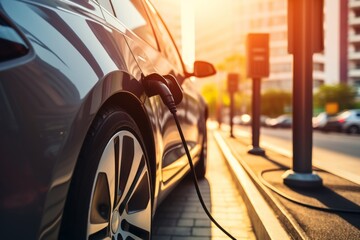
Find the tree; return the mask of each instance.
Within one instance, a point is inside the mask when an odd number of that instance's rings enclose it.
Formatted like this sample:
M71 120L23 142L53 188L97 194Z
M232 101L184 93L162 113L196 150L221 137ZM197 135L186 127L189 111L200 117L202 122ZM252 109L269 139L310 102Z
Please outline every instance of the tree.
M339 107L339 111L353 108L355 105L355 99L356 93L354 89L352 87L345 84L338 84L336 85L324 85L320 86L317 92L315 93L314 98L314 106L320 108L325 108L326 104L329 103L338 103Z
M220 107L224 109L230 107L230 98L229 94L226 89L226 82L223 80L221 85L213 83L210 83L203 86L201 93L208 105L209 111L209 117L213 118L220 117L216 115L223 113L217 112L221 110ZM240 92L236 92L234 96L235 104L235 114L239 114L249 112L250 106L250 102L251 100L249 95Z
M221 62L216 65L216 69L219 71L226 72L237 72L243 74L247 73L246 72L246 58L244 55L240 54L234 54L230 56L229 56L226 58ZM243 78L244 79L245 79L244 75Z
M269 90L263 93L261 97L261 113L265 115L270 117L274 117L278 116L287 112L291 109L292 101L292 94L289 92L278 90L272 89L274 90Z
M210 117L214 117L216 114L216 110L219 94L219 90L216 86L215 84L208 84L202 87L202 95L207 103L208 105L209 115Z

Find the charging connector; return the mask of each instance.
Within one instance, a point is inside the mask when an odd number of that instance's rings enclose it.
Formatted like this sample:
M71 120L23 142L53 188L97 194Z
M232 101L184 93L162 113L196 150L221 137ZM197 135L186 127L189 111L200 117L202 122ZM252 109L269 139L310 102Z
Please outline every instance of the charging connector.
M151 81L148 83L149 89L153 90L151 91L156 91L161 98L164 104L167 106L171 113L175 114L177 110L176 107L175 102L173 96L170 91L166 84L162 82L152 81Z
M183 92L175 77L171 75L162 76L156 73L153 73L145 77L146 76L142 76L142 82L146 93L148 97L153 97L151 96L159 95L164 103L172 113L176 112L176 105L182 101L183 96Z

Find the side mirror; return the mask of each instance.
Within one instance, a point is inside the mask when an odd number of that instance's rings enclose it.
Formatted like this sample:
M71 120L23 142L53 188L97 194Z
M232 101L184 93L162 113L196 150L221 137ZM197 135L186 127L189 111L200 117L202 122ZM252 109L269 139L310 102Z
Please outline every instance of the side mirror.
M195 61L194 64L194 71L192 75L199 78L211 76L215 74L216 74L216 70L214 66L210 63L203 61Z

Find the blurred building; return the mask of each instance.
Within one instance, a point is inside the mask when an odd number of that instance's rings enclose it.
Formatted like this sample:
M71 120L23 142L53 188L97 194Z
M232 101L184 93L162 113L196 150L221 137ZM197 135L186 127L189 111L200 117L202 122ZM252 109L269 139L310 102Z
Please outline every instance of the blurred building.
M348 15L348 19L344 19L343 25L345 26L342 30L342 34L343 38L342 41L348 41L348 57L345 52L345 54L341 56L341 64L344 64L343 68L347 68L346 64L348 64L348 71L344 71L344 75L348 74L349 83L358 88L357 89L358 96L360 96L360 1L354 0L342 1L341 10L344 15ZM348 23L348 27L346 27Z
M151 0L166 22L180 49L184 59L188 66L192 64L191 60L202 60L210 62L216 65L222 62L228 57L239 52L241 48L240 39L241 28L236 27L238 13L233 4L238 5L236 0L157 0ZM196 85L200 89L209 82L223 80L227 73L221 72L217 76L199 80ZM178 26L182 22L186 24L182 26ZM189 56L192 49L193 57Z
M190 66L189 69L194 62L195 52L195 43L194 6L191 0L152 0L152 2L166 23L173 38L185 62L185 64Z
M241 0L241 13L238 18L239 24L244 25L244 30L241 35L243 48L242 51L245 55L246 39L246 35L249 33L269 33L270 69L270 74L269 78L262 81L262 89L276 88L277 89L291 90L292 84L292 55L289 55L287 51L287 0L255 0L251 1Z
M238 25L243 27L241 44L245 47L245 43L246 35L250 32L261 32L270 34L270 41L269 45L270 51L270 75L268 79L264 79L262 86L263 90L273 88L288 90L292 90L292 75L293 55L288 54L287 45L287 0L254 0L250 1L244 0L240 0L241 4L241 13L238 18ZM347 19L347 16L341 14L341 10L340 6L345 4L347 0L325 0L324 13L324 43L325 47L323 53L313 55L313 84L314 89L323 84L335 84L347 79L341 71L345 66L340 61L340 55L347 51L347 46L345 42L341 42L340 33L344 28L347 29L346 25L341 25L341 19ZM241 51L245 54L245 48Z
M235 55L246 55L246 35L251 32L270 33L270 77L262 81L262 89L276 88L292 91L292 55L288 54L287 47L287 0L198 0L194 1L188 0L152 0L157 8L168 24L179 47L184 56L184 42L183 38L187 38L186 48L189 48L189 41L195 41L195 50L191 47L186 51L194 51L196 59L208 61L218 65ZM358 92L360 96L360 0L324 0L324 51L320 54L314 54L313 61L313 75L314 89L322 84L348 83L358 88ZM195 18L195 29L191 29L189 21L186 27L181 25L184 18ZM243 72L239 72L243 78L247 75ZM245 71L240 68L235 71ZM220 77L224 78L225 74Z
M197 0L193 1L195 5L195 43L196 49L195 54L196 58L212 62L215 64L221 63L225 58L240 52L240 46L239 41L242 29L236 26L238 15L240 14L238 6L238 1L230 0Z
M236 18L237 14L233 6L236 5L237 0L195 0L152 0L154 5L166 22L179 48L181 53L183 49L183 38L187 38L190 34L194 36L193 40L194 50L195 58L209 61L215 64L221 62L227 57L239 50L239 43L240 29L235 28ZM183 23L189 23L184 26L180 25ZM189 24L194 24L193 29Z

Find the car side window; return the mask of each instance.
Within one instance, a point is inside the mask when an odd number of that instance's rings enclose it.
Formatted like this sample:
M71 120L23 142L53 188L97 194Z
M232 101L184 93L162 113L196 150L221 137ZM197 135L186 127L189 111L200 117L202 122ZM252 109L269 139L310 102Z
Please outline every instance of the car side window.
M145 9L141 1L142 0L112 0L112 4L115 12L116 17L128 28L145 41L153 47L153 48L158 49L157 42L149 19Z
M149 6L151 16L155 22L155 28L156 34L159 39L161 39L161 49L167 58L173 66L174 67L180 72L184 72L184 71L181 59L174 42L168 30L160 17L152 5L147 1L146 1L148 8Z

